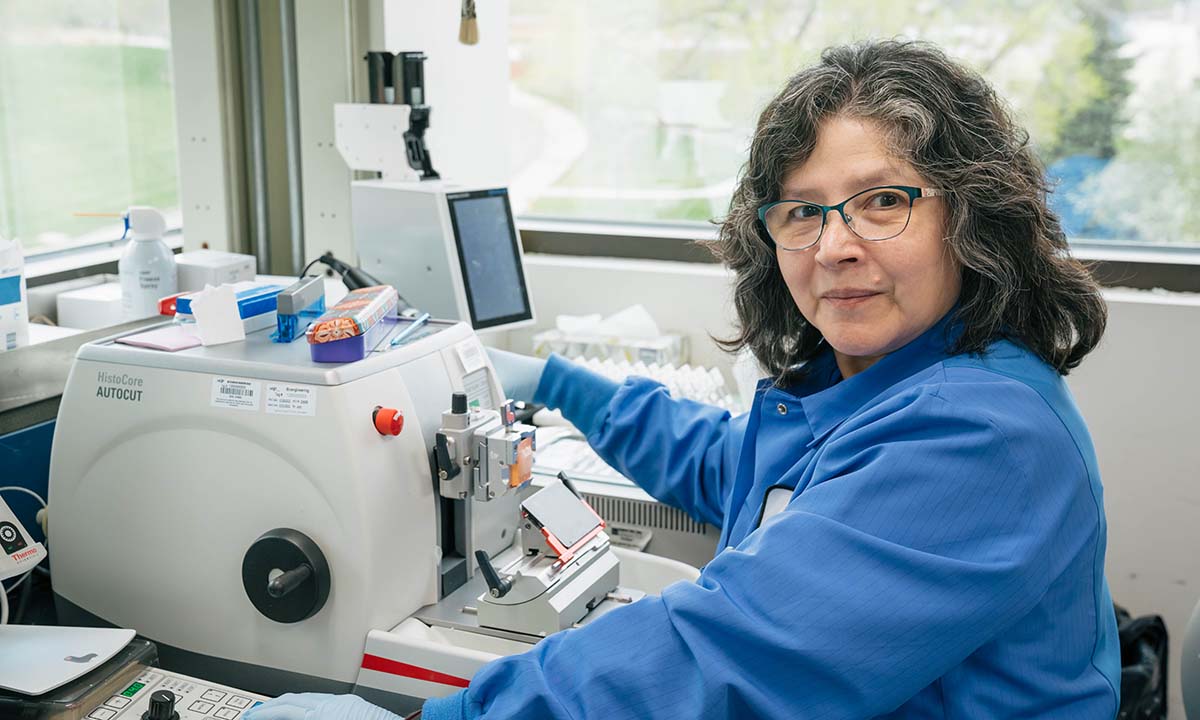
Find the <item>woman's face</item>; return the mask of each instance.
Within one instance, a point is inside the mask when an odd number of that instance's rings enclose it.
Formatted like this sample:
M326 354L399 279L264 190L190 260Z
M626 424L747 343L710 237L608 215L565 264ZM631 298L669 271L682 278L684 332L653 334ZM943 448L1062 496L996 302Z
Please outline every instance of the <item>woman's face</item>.
M879 241L862 240L850 230L837 212L830 212L818 244L800 251L776 250L780 270L796 305L806 320L818 329L834 350L843 378L866 369L883 356L907 344L941 319L957 300L960 289L960 268L945 244L946 208L942 197L916 199L907 228L895 238ZM837 116L826 121L820 129L812 156L784 177L780 198L834 205L863 190L880 185L930 186L911 166L887 151L882 130L872 122Z

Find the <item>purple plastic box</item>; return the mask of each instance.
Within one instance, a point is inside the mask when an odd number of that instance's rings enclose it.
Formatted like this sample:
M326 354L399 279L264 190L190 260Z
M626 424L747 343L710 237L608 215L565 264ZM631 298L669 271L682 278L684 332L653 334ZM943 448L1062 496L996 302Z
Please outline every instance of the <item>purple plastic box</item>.
M331 342L310 344L310 353L312 361L323 363L339 363L352 362L360 360L385 338L399 320L390 316L384 318L369 328L365 334L353 336Z

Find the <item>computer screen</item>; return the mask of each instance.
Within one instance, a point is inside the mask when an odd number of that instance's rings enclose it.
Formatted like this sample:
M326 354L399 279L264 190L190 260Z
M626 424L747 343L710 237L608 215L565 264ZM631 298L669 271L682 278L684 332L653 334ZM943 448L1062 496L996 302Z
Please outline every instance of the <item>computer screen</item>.
M519 251L519 240L512 217L506 188L447 194L452 223L473 327L481 330L533 318Z

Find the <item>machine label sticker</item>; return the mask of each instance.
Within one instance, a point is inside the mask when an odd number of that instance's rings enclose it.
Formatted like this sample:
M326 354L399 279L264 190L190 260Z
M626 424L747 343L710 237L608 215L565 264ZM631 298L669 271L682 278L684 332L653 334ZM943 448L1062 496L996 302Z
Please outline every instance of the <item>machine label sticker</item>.
M114 400L140 403L142 399L144 382L143 378L125 373L119 373L100 370L97 374L97 384L96 397Z
M467 396L469 408L494 409L492 399L491 388L486 366L469 373L463 376L463 389Z
M306 386L280 383L267 383L265 395L267 413L272 414L298 416L315 416L316 395L313 388Z
M463 365L464 373L470 374L481 368L485 367L486 362L483 351L478 341L472 338L461 342L455 345L455 349Z
M260 388L261 382L232 378L216 377L213 381L211 406L257 411L259 407Z

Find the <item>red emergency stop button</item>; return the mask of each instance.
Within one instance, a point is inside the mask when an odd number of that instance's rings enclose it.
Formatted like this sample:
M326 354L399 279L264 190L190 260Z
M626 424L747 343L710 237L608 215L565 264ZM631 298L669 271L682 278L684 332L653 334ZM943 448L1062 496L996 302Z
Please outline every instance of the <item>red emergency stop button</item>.
M381 406L376 406L372 414L372 419L376 430L382 435L390 435L394 436L399 434L403 428L404 420L402 413L398 410L391 408L385 408Z

